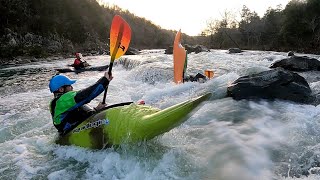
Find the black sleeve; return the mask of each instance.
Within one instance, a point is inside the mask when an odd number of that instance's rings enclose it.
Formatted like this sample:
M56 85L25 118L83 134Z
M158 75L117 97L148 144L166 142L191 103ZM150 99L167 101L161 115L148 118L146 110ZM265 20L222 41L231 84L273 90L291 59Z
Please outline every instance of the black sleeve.
M88 87L77 92L76 96L75 97L75 102L77 103L81 102L86 103L90 102L90 101L99 95L104 91L106 87L109 83L109 81L106 77L102 77L94 84Z

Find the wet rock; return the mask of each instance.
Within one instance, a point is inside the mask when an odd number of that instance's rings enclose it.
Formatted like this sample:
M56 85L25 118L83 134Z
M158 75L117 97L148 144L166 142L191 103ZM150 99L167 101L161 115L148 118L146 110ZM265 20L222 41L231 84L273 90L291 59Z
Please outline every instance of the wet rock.
M294 52L293 51L289 51L288 54L288 56L294 56Z
M184 82L189 82L187 81L194 82L198 82L202 83L206 81L207 81L207 77L204 75L200 73L197 73L195 76L191 75L188 76L184 78Z
M195 52L196 54L202 52L210 52L210 50L206 47L202 45L199 45L191 46L187 44L184 45L184 46L188 54L189 53ZM165 51L165 54L173 54L173 46L169 46Z
M186 49L188 53L195 52L196 54L202 52L209 52L210 50L206 47L202 45L199 45L191 46L187 44L185 44L185 49Z
M300 103L304 103L309 104L313 103L316 99L312 96L312 92L306 80L301 76L296 73L291 72L285 70L281 68L270 70L259 73L241 77L232 83L227 89L227 95L237 100L246 99L260 99L258 98L267 99L272 99L270 100L279 99L288 100Z
M165 53L166 54L173 54L173 46L170 46L166 48Z
M314 58L312 58L305 56L291 56L291 57L277 61L272 64L271 64L270 68L274 68L281 67L287 70L296 71L305 71L316 70L320 71L320 61Z
M230 48L229 50L228 48L228 53L232 54L233 53L239 53L243 52L241 49L237 48Z

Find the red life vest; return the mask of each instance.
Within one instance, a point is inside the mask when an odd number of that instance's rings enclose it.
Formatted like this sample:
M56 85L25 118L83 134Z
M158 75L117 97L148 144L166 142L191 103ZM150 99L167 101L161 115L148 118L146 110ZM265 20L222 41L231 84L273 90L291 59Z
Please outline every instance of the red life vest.
M81 60L79 59L75 59L74 62L74 66L79 66L81 64Z

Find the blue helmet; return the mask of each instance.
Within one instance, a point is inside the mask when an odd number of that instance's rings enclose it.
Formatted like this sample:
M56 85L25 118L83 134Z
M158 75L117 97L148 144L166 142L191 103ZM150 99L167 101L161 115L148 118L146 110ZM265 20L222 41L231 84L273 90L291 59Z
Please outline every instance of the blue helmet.
M63 75L58 75L54 76L50 81L49 86L51 92L55 92L56 91L61 87L67 85L71 85L75 83L76 81L77 80L72 80L67 77Z

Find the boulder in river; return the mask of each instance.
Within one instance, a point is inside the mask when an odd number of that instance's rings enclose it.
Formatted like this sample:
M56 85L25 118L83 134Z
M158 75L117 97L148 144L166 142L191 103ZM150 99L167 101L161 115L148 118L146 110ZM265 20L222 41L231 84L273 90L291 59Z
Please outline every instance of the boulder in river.
M284 59L274 62L270 67L270 68L274 68L281 67L287 70L294 71L308 71L315 70L320 71L320 61L314 58L312 58L305 56L291 56L288 58Z
M241 77L232 83L227 89L227 93L229 97L232 97L237 100L244 99L260 99L258 98L267 99L279 99L288 100L300 103L306 103L308 104L314 101L310 87L306 80L301 76L296 73L285 70L281 68L277 68L272 70L266 71L259 73Z

